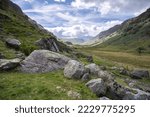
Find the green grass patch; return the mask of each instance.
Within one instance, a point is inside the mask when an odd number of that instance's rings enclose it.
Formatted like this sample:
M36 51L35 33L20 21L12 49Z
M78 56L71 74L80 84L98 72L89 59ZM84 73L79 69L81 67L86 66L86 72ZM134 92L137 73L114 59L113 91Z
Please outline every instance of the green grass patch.
M98 98L85 86L85 84L80 81L76 80L71 80L64 77L63 72L64 71L56 71L54 72L47 73L41 74L28 74L16 72L2 73L0 73L0 99L15 100L51 100L60 99L58 100L66 99L66 100L70 99L74 99L74 97L68 97L67 92L71 90L77 92L81 94L81 99L94 99ZM60 87L59 89L57 88Z

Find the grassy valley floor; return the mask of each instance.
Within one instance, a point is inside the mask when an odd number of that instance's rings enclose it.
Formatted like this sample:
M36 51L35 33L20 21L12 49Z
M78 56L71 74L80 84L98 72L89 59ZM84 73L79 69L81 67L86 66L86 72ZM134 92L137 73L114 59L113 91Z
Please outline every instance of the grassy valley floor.
M139 54L135 52L135 53L128 52L114 51L109 51L101 50L101 48L80 48L80 51L85 52L83 53L89 54L89 53L94 57L94 61L98 64L112 66L125 66L123 67L128 68L132 70L133 69L137 68L144 69L148 69L150 72L150 54L143 54L139 55Z

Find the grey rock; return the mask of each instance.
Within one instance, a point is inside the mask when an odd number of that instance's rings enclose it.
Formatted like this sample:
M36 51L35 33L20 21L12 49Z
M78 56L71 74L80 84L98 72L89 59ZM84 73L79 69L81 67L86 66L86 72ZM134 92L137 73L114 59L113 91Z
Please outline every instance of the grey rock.
M106 94L106 89L107 89L105 84L103 80L101 78L90 80L87 84L86 82L86 86L90 88L90 90L98 96L102 96Z
M100 67L94 63L87 65L84 67L87 68L90 70L90 74L95 75L97 76L100 69Z
M71 91L73 90L67 92L68 97L70 97L74 99L81 99L81 94L75 91Z
M82 80L83 81L87 81L91 78L90 77L89 73L85 73L82 77L81 81Z
M63 69L66 64L67 64L70 59L70 58L67 57L58 53L52 52L53 51L43 50L36 50L32 52L26 59L21 62L21 70L22 72L31 73L43 73L52 71L60 69Z
M19 49L21 44L21 42L19 40L15 39L7 39L6 41L6 45L15 49Z
M144 77L145 78L149 78L149 72L146 70L135 70L131 72L130 75L131 77L136 79L140 79Z
M86 58L88 62L92 63L93 61L93 57L91 56L87 56Z
M6 60L8 59L0 59L0 71L6 71L14 69L20 65L21 59L15 58L17 59Z
M108 89L107 92L110 96L111 94L112 99L123 99L123 98L126 94L127 91L129 91L129 89L123 86L115 81L112 82L108 84L107 85Z
M148 93L138 89L132 89L134 90L138 93L129 92L128 91L123 99L126 100L150 100L150 93Z
M99 70L98 75L99 78L101 78L106 82L112 82L110 81L114 79L114 78L109 72L101 70Z
M130 72L125 69L120 69L119 73L123 75L125 75L129 76L130 74Z
M59 48L55 40L55 39L48 38L44 38L42 39L41 39L35 42L36 46L37 45L42 49L48 50L56 52L59 52Z
M100 100L111 100L107 97L100 97Z
M64 72L64 76L68 78L79 79L81 79L85 72L85 68L83 64L75 60L70 60L66 66L65 65Z
M0 59L4 59L5 57L1 52L0 55Z

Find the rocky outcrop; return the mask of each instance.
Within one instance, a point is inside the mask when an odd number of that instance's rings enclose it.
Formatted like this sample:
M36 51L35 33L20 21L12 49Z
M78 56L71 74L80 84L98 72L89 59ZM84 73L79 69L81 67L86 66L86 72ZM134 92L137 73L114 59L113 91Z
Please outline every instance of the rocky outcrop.
M21 59L15 58L17 59L6 60L8 59L0 59L0 71L6 71L14 69L20 65Z
M98 96L102 96L106 94L106 89L107 89L105 84L103 80L100 78L96 79L94 79L90 81L87 83L86 82L86 86L90 88L90 90Z
M146 70L133 70L135 71L131 72L130 76L133 78L138 79L145 78L149 78L150 76L149 77L149 72Z
M15 49L19 49L21 44L21 42L19 40L15 39L7 39L6 41L6 45L10 47Z
M85 69L83 64L75 60L70 60L66 66L65 67L64 72L64 76L68 78L79 79L81 79L85 72Z
M86 65L85 68L88 68L90 72L90 74L95 75L97 76L99 71L100 71L100 67L94 63L88 65Z
M49 72L54 70L63 69L66 64L67 64L70 59L70 58L67 57L58 53L52 52L53 51L43 50L36 50L32 52L26 59L22 61L21 66L21 70L22 72L33 73L40 73Z
M42 39L41 39L37 41L36 40L36 45L37 45L42 49L48 50L56 52L59 52L59 48L58 45L57 45L55 40L51 38L44 38Z

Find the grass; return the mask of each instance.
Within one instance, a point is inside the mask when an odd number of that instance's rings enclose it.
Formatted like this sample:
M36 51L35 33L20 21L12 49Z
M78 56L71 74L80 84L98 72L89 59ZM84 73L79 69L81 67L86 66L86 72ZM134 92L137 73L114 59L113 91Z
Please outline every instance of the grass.
M2 73L0 73L0 99L15 100L26 100L24 99L31 100L55 100L60 99L58 100L67 99L65 100L72 99L76 99L73 97L68 97L67 94L68 91L73 91L77 92L81 94L81 98L79 99L96 99L96 97L85 85L85 84L77 80L70 80L64 77L63 72L64 71L55 71L55 72L40 74L28 74L16 72Z
M79 48L86 53L90 53L94 56L96 63L102 64L105 65L103 64L110 66L116 65L118 64L120 66L128 67L132 69L134 68L149 69L150 71L150 55L148 54L141 54L141 55L134 53L125 52L113 51L115 52L111 51L106 51L102 50L99 48L81 48L83 49Z

